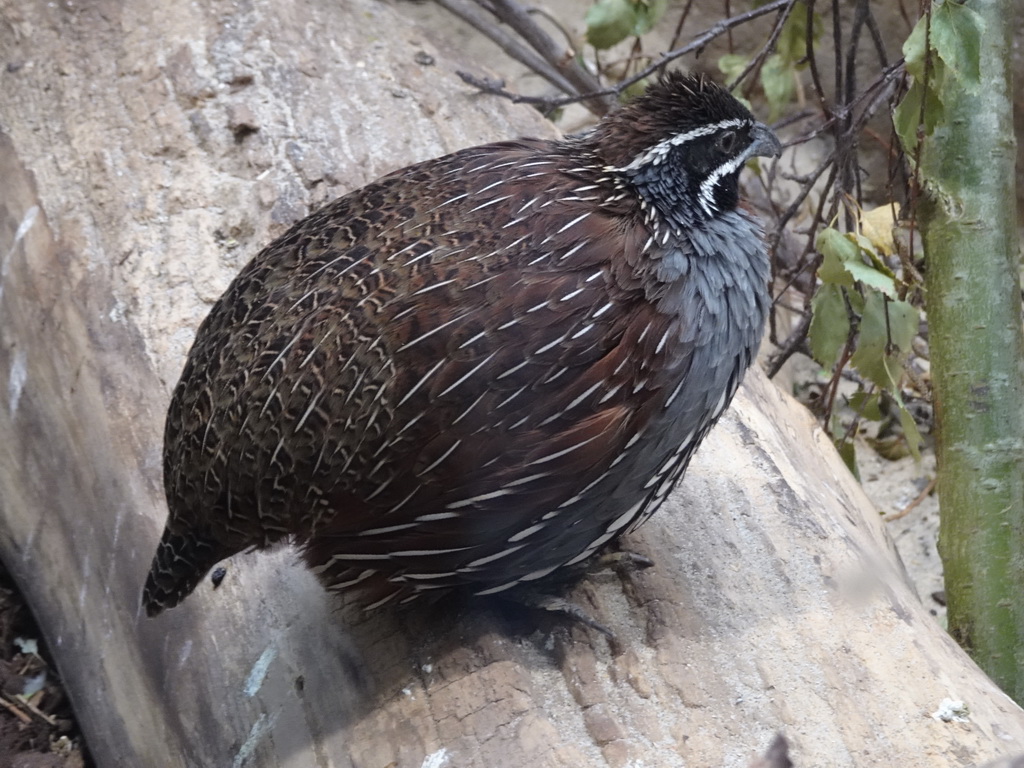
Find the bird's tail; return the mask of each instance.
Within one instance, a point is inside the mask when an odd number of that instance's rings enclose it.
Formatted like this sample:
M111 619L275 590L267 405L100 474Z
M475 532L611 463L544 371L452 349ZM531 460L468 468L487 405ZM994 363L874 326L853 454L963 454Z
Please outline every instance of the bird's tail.
M174 607L190 594L212 566L232 552L219 543L190 531L178 534L165 530L153 560L142 594L142 604L148 616L153 617L165 609Z

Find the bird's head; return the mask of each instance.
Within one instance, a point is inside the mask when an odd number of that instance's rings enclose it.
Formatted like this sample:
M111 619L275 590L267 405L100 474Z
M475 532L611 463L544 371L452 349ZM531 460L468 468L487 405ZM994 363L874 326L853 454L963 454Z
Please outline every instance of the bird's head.
M781 153L781 144L771 129L761 123L731 94L705 77L670 73L654 84L641 96L605 118L588 138L607 171L618 175L638 192L645 202L671 221L688 224L711 219L735 208L739 200L738 175L746 161L753 156L775 157Z

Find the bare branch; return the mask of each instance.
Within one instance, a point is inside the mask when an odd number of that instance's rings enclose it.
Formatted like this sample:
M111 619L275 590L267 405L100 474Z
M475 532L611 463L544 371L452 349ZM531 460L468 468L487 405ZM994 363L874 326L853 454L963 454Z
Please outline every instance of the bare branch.
M814 89L823 113L827 116L831 116L821 79L814 50L813 27L815 0L807 0L806 6L807 12L805 45L806 43L806 58L808 62Z
M806 313L801 316L800 321L787 338L778 351L769 356L766 373L769 378L773 378L793 354L806 350L806 342L811 319L811 313Z
M734 28L761 16L769 14L785 7L793 2L793 0L775 0L760 7L738 15L719 21L687 45L667 53L649 66L620 85L623 89L649 76L666 64L691 52L700 52L713 40Z
M548 98L544 97L529 97L507 91L501 86L496 87L492 81L463 73L458 75L469 84L485 83L489 85L483 91L507 98L514 102L535 104L545 110L602 97L612 97L607 101L614 103L618 96L632 85L643 80L675 60L689 53L702 51L710 42L731 30L754 19L782 9L791 4L794 0L774 0L765 5L720 21L686 45L664 54L639 72L611 87L600 87L600 83L591 90L572 96ZM509 4L509 0L493 0L496 12L499 5ZM523 14L532 26L537 26L520 7ZM518 26L509 21L517 31L521 32Z
M687 0L687 1L681 13L670 42L670 49L673 49L677 46L682 34L682 30L692 8L694 0Z
M760 68L766 58L774 51L777 40L787 19L792 12L798 0L789 0L788 4L779 14L769 38L740 74L728 85L731 89L735 88L754 71Z
M507 54L564 92L575 93L574 85L540 56L494 24L473 5L466 0L435 0L438 4L470 25L494 42Z
M506 90L504 81L476 75L462 70L457 70L455 74L468 84L485 94L499 96L508 100L513 103L521 103L533 105L544 111L548 111L558 105L552 103L560 100L549 97L520 94ZM579 100L573 99L569 104Z
M587 105L589 109L597 114L604 114L615 106L616 100L602 93L599 79L580 65L575 59L573 53L556 43L530 16L526 9L513 0L490 0L493 12L499 20L509 25L543 58L557 69L573 86L576 92L583 95L582 99Z

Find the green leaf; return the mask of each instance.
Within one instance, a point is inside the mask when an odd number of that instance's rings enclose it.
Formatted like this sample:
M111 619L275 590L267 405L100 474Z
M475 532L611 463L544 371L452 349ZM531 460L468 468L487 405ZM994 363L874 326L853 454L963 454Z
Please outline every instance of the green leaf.
M865 301L861 293L856 291L847 291L846 298L852 308L854 313L859 316L863 313Z
M868 291L865 296L865 304L858 330L857 348L851 357L850 362L861 374L880 387L887 389L894 389L896 382L891 380L886 364L886 350L889 342L885 314L885 300L882 294L875 291Z
M864 300L864 306L858 331L857 348L850 360L851 364L864 376L879 386L891 392L898 392L901 375L902 360L910 350L912 341L918 330L918 312L911 304L901 301L887 301L883 295L876 291L867 291Z
M936 6L933 12L930 39L932 48L948 69L966 87L973 87L980 84L980 52L982 36L985 29L985 22L979 14L965 5L948 0Z
M852 394L849 399L850 407L855 411L860 413L865 418L872 421L880 421L882 417L880 405L881 393L877 390L871 393L863 391L859 391Z
M921 461L920 446L923 440L915 420L901 400L902 399L898 399L900 421L908 448L916 461Z
M922 16L915 25L902 47L906 71L920 81L924 76L928 37L928 16Z
M773 54L766 58L760 72L761 84L770 107L768 121L773 122L781 112L783 108L791 102L795 93L794 67L779 54Z
M840 456L850 471L857 480L860 481L859 469L857 465L855 445L853 441L843 441L836 444Z
M887 275L871 266L864 263L859 257L845 263L846 270L852 278L863 283L867 287L880 291L892 299L897 297L895 281L891 276Z
M622 41L632 33L637 23L637 15L634 4L629 0L598 0L588 11L585 18L587 41L597 49L609 48Z
M925 136L931 135L944 113L940 95L945 74L945 67L939 59L934 59L935 65L931 73L928 85L915 79L904 98L895 108L893 116L895 128L906 150L912 153L917 144L917 130L923 116ZM925 102L924 111L922 116L922 98Z
M599 49L610 48L630 36L639 36L647 33L663 16L667 7L667 0L598 0L588 11L585 18L587 29L586 35L589 43Z
M904 356L910 353L913 340L919 331L920 321L919 313L916 307L904 301L889 301L888 305L889 323L890 334L892 343Z
M912 152L917 144L917 132L923 116L924 135L931 135L942 116L943 108L941 96L947 72L960 81L963 87L972 89L980 85L980 49L985 26L983 19L977 12L959 3L948 0L934 4L929 32L927 15L920 19L903 45L903 52L908 73L913 76L913 82L906 95L894 111L894 125L905 149ZM928 62L929 44L932 54Z
M632 34L638 36L643 35L650 31L653 27L663 16L667 8L667 4L668 0L640 0L634 3L636 18Z
M776 42L776 50L786 62L799 68L806 66L806 62L801 64L807 57L807 9L804 2L796 2L785 22ZM820 37L822 27L820 14L814 13L811 37L813 46Z
M846 268L845 263L858 257L859 247L837 230L831 227L827 227L817 234L816 247L823 257L823 261L818 271L819 278L827 284L853 287L853 280Z
M726 82L733 83L745 69L749 62L749 58L739 54L725 54L718 59L717 65L719 69L725 77Z
M893 124L905 151L913 157L918 143L917 129L920 124L921 112L921 105L925 90L923 85L915 80L910 86L905 96L895 108L893 112Z
M855 477L859 480L859 471L857 467L855 445L853 441L845 439L846 430L837 414L833 414L829 424L829 431L832 437L833 443L847 467Z
M810 349L815 360L825 368L830 369L834 366L849 336L850 326L849 317L840 286L825 284L817 292L812 301L812 318L808 333Z
M893 299L897 296L896 285L893 275L875 251L875 247L867 237L858 233L842 233L831 227L822 230L817 237L816 245L823 257L823 262L818 271L818 276L823 282L852 288L854 280L861 282L868 287L882 292ZM871 259L871 264L865 263L864 255Z
M828 251L834 251L843 263L855 257L860 249L857 243L847 238L845 234L832 227L826 227L820 231L816 239L816 248L825 255Z

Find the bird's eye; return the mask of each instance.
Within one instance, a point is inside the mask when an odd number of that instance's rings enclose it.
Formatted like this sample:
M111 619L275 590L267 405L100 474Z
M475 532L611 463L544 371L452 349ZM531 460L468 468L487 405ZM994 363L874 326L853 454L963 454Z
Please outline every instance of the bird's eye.
M737 149L739 139L736 131L728 130L723 132L718 137L716 143L718 150L725 154L731 154Z

